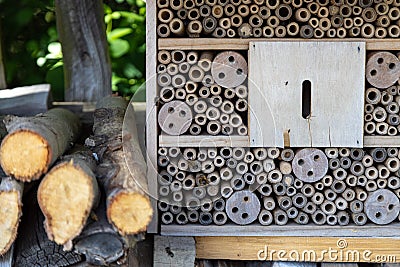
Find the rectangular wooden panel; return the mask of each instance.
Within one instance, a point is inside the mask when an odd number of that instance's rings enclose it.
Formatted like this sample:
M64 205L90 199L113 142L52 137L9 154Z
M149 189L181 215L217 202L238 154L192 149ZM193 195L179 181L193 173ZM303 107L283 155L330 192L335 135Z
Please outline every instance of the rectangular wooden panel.
M251 38L245 38L241 39L235 38L167 38L161 38L158 42L159 49L174 50L174 49L189 50L249 50L249 42L266 42L264 41L273 42L311 42L316 40L314 39L301 39L297 38L283 39L279 38L275 39ZM400 43L398 39L369 39L347 38L345 39L318 39L319 42L366 42L366 50L400 50Z
M361 42L255 42L250 44L249 53L249 104L251 108L249 129L251 146L274 147L283 147L286 138L285 146L289 145L293 147L363 147L363 117L365 78L365 43Z
M160 147L170 147L174 146L179 147L215 147L213 146L220 147L228 146L231 147L249 147L249 136L210 136L206 135L192 136L179 136L159 135L159 143Z
M398 248L400 245L400 238L394 238L387 239L381 238L352 238L330 237L224 237L196 237L196 258L215 259L250 260L273 261L292 261L331 262L367 262L371 263L376 262L400 262L400 252Z

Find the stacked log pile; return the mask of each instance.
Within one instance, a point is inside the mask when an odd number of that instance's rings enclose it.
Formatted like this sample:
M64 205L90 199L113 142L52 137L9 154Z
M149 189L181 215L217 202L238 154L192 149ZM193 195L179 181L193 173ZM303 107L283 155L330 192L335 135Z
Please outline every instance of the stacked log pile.
M368 54L368 59L366 69L367 88L365 98L366 103L365 105L364 128L366 135L386 135L391 136L398 135L400 130L400 119L399 115L400 105L400 53L396 54L388 51L380 51Z
M160 199L158 203L162 224L185 224L194 223L204 225L223 225L227 223L246 225L255 222L262 225L285 225L290 222L301 224L313 223L317 225L346 225L350 224L363 225L369 222L381 225L399 221L400 175L399 149L395 148L353 149L343 148L328 148L324 149L308 148L298 150L271 148L232 148L228 147L218 148L160 148L158 152L158 164L160 171L158 182Z
M42 231L29 230L33 233L46 233L38 239L23 236L17 248L22 266L54 264L57 257L50 255L61 246L67 251L73 251L76 262L81 261L82 257L77 255L84 255L87 262L106 265L117 260L126 255L127 248L143 237L142 233L150 221L152 212L147 194L146 166L138 142L133 107L128 105L124 99L116 97L107 97L100 101L94 113L93 135L86 139L86 147L74 144L80 135L81 127L79 117L68 110L57 108L33 117L23 117L5 116L4 121L7 132L0 146L0 176L2 180L0 186L0 198L2 223L0 229L0 255L6 253L17 236L19 222L22 212L22 203L29 200L28 206L32 205L32 191L41 210L34 218L34 226ZM52 247L41 257L37 257L37 249L41 249L42 245ZM30 189L30 198L24 198L24 185ZM4 136L4 125L0 122L0 137ZM130 122L124 124L125 111ZM29 218L23 215L23 222L32 218L30 211ZM68 261L65 257L65 262L60 262L60 266L66 266Z
M281 38L289 37L314 38L340 38L351 37L374 38L396 38L400 36L400 3L396 1L350 0L320 0L316 1L306 0L285 0L281 1L271 0L259 0L255 1L245 0L157 0L158 13L157 14L158 20L157 33L159 38L174 37L208 37L227 38L239 37L244 38L248 37Z
M247 99L247 61L240 53L232 51L221 52L216 55L212 52L199 52L195 51L187 52L178 50L170 51L163 50L158 53L158 75L157 79L160 90L160 98L162 105L159 110L158 121L163 132L169 135L179 135L183 134L198 135L202 134L217 135L247 135L248 108Z

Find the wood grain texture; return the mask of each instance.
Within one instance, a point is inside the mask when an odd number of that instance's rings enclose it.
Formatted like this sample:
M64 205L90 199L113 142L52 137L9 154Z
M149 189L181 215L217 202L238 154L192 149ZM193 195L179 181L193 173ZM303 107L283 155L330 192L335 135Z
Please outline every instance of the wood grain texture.
M290 223L284 226L271 225L267 227L254 224L243 226L236 225L232 223L227 223L223 227L211 225L207 226L197 225L185 225L184 227L177 225L161 225L161 234L172 236L245 236L278 237L292 237L296 236L313 237L323 236L330 237L363 237L386 238L397 238L400 230L400 223L394 223L388 226L369 225L363 226L350 225L346 226L340 226L318 225L317 228L315 224L299 225L294 223Z
M398 147L400 143L400 136L364 136L364 147Z
M234 147L248 147L250 143L248 136L211 136L207 135L189 136L185 135L177 137L176 136L160 135L159 138L159 145L162 147L178 146L179 147L188 147L197 146L208 147L216 146L219 147L229 146Z
M40 85L27 86L10 89L0 90L0 114L14 115L21 116L30 116L47 111L50 93L50 84L38 84Z
M215 259L250 260L297 261L328 262L382 262L384 259L388 262L396 262L400 261L400 253L397 248L400 244L400 239L396 238L387 239L377 238L350 238L326 237L296 237L295 242L293 237L196 237L196 258Z
M146 143L147 145L146 150L147 172L149 191L151 198L151 202L154 212L152 220L148 226L147 232L152 233L158 233L158 216L157 201L158 197L157 182L157 137L158 133L157 116L157 97L158 93L157 86L156 68L157 60L157 42L156 31L157 13L156 1L150 1L146 3L146 25L147 31L146 38L146 75L147 79L146 84L146 102L147 106L146 111Z
M195 242L194 238L190 237L178 237L158 236L154 236L154 266L163 267L188 266L193 266L195 261L195 253L196 255L195 246Z
M158 41L158 49L173 50L178 47L182 50L249 50L249 42L266 42L264 41L273 42L315 42L315 39L301 39L297 38L283 39L279 38L275 39L251 38L246 38L242 39L236 38L231 39L225 38L184 38L160 38ZM400 50L400 42L396 39L359 39L347 38L345 39L319 39L318 42L366 42L366 50Z
M342 43L326 42L294 42L290 43L278 42L255 42L250 44L249 57L249 92L249 104L251 108L250 119L250 134L251 146L284 147L284 133L288 131L290 139L290 145L294 147L363 147L363 127L365 56L365 45L361 42L346 42ZM302 114L303 98L302 87L304 82L311 82L311 109L310 116L306 117ZM291 56L283 59L282 54Z
M62 46L62 50L64 57L65 101L95 101L111 94L111 68L107 42L105 34L104 14L102 1L90 0L75 0L69 1L57 0L55 2L58 32Z

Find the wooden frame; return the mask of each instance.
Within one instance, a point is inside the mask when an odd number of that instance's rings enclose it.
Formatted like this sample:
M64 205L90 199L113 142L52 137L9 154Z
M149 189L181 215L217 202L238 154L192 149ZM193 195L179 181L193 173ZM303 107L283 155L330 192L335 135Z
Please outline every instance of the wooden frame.
M146 115L148 176L150 193L153 198L153 206L155 210L153 220L148 229L149 234L159 232L163 235L172 236L196 236L196 258L218 259L257 260L257 251L263 248L265 244L276 249L307 249L314 248L318 251L331 247L335 248L339 238L345 238L352 249L365 249L374 248L374 253L380 253L384 255L393 255L396 262L400 262L400 253L396 249L400 244L400 239L397 235L400 231L400 223L396 223L386 226L371 225L363 226L350 225L345 227L335 226L296 225L292 224L284 226L270 226L252 225L242 226L230 224L222 226L180 225L163 225L159 227L156 201L157 193L157 148L175 146L183 147L198 146L200 140L202 139L202 146L250 146L249 136L226 137L222 136L207 136L207 140L203 140L204 136L174 136L158 135L157 115L155 111L157 107L157 84L155 79L157 59L156 60L157 50L249 50L249 42L267 41L272 42L277 41L282 42L315 41L315 39L280 39L250 38L246 39L230 38L163 38L157 39L156 32L157 9L155 1L147 1L147 110ZM366 51L381 50L400 50L400 41L396 39L371 39L347 38L345 39L318 39L319 42L333 42L366 41ZM398 147L400 143L400 136L391 137L387 136L364 136L364 147ZM333 261L325 257L323 261ZM295 236L296 241L292 242Z

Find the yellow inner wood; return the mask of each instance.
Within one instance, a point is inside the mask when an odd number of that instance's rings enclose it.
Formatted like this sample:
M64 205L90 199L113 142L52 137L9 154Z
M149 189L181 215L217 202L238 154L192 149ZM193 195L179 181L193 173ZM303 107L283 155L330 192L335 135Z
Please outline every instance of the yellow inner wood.
M18 198L18 192L14 191L10 192L1 192L0 195L0 238L0 255L5 252L11 244L16 235L18 226L19 218L19 211L20 207L19 206L20 201Z
M3 141L0 151L0 161L4 171L8 174L15 177L19 180L25 181L30 179L30 178L46 171L48 160L50 156L50 153L48 145L45 139L33 132L27 131L18 131L7 136Z
M150 222L152 215L152 210L149 199L141 194L132 192L120 193L111 203L108 212L109 218L119 230L121 234L135 234L146 229L147 224Z
M70 163L66 163L58 167L47 174L40 185L38 195L41 208L47 219L47 225L54 239L57 244L64 244L79 234L82 227L85 223L93 203L93 187L91 178Z

